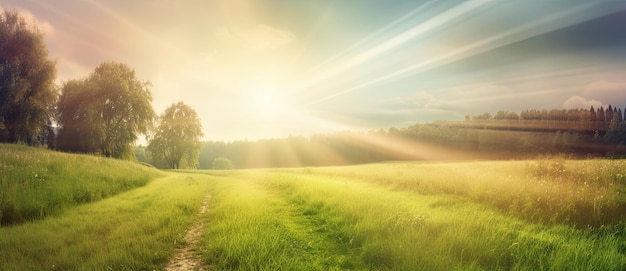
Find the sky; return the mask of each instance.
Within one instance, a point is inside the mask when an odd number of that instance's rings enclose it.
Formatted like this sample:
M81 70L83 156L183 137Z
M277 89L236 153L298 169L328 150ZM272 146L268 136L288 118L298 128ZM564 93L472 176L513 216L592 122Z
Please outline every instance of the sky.
M150 81L155 111L160 114L170 105L180 101L195 108L202 122L205 140L233 141L318 134L349 130L361 131L410 125L438 120L463 120L465 116L502 110L518 112L525 109L584 108L613 105L626 108L626 1L530 0L403 1L399 0L114 0L0 0L0 7L19 10L28 20L35 22L44 34L50 57L57 62L58 83L88 75L103 61L119 61L134 69L139 79Z

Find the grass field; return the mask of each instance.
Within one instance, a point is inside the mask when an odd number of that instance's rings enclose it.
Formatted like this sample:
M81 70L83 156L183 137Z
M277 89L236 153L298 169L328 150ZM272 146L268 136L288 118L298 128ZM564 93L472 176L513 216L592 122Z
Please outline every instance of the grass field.
M185 230L201 219L204 227L195 252L209 270L626 270L626 195L626 163L622 161L545 159L533 161L502 161L434 163L400 162L340 167L218 171L191 171L157 172L143 185L99 199L65 207L61 213L0 227L0 270L162 270L176 249L185 246ZM211 195L208 211L201 216L197 210L207 193ZM28 167L12 167L11 176L27 176ZM92 181L70 174L76 183ZM15 149L16 153L33 151L29 149Z
M540 205L527 206L524 212L516 213L514 209L500 209L498 202L533 196L533 202L545 192L538 190L538 195L532 195L533 183L513 185L515 179L520 182L533 181L533 174L522 173L535 165L528 162L481 162L432 164L394 163L334 168L253 171L233 172L230 180L217 183L209 225L202 249L205 261L220 270L340 270L345 269L376 270L623 270L626 266L626 242L622 215L609 219L617 222L595 227L583 227L569 221L544 221ZM624 170L620 162L600 161L558 161L567 167L579 167L579 163L604 164ZM618 192L608 189L604 197L617 197ZM537 182L562 182L557 178L548 177ZM475 177L463 177L463 171L469 174L483 172ZM593 197L579 201L593 206ZM568 189L579 188L576 182L570 182ZM564 206L563 213L576 211L570 207ZM616 185L609 182L593 188Z
M164 266L176 246L184 242L183 237L185 231L195 216L197 208L209 186L209 182L193 176L179 175L170 175L152 181L148 185L96 202L81 205L66 211L61 215L49 217L38 221L0 228L0 269L5 270L158 270Z
M133 188L145 185L148 181L163 174L153 168L140 164L85 155L66 154L42 149L16 145L0 144L0 224L4 225L17 223L40 218L59 212L69 207L88 202L99 200Z

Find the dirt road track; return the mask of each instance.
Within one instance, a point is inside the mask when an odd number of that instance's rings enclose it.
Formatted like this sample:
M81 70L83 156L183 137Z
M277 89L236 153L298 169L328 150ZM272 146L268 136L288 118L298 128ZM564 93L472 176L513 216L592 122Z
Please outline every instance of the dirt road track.
M168 271L197 270L201 271L206 270L202 265L200 258L194 251L201 236L203 227L205 226L202 219L198 219L198 221L191 226L185 235L185 239L186 243L183 247L177 248L164 270ZM205 213L208 207L208 204L211 197L208 193L204 198L204 199L199 209L199 214L201 215Z

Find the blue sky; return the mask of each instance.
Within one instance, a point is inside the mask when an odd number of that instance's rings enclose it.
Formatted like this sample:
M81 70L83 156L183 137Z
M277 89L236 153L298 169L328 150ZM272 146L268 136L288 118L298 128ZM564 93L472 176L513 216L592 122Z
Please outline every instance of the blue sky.
M176 0L99 1L91 0L4 0L1 6L17 9L36 22L44 33L52 58L56 59L60 84L65 80L85 76L103 61L120 61L135 69L140 79L151 81L155 109L160 113L170 104L181 101L194 107L201 117L206 140L233 140L306 135L343 130L364 130L406 126L416 122L429 122L435 120L462 120L465 116L501 110L518 111L526 109L574 108L607 105L626 107L626 1L497 1L452 1L294 0Z

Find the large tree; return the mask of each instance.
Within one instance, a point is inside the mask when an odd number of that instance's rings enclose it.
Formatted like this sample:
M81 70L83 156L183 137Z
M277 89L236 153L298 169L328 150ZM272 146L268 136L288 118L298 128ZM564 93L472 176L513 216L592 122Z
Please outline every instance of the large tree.
M159 118L159 122L152 139L149 143L147 149L151 154L156 164L164 163L171 168L196 168L198 164L198 158L201 146L200 139L203 135L200 121L195 110L180 101L167 108Z
M36 26L30 24L16 11L5 11L0 12L0 133L4 129L4 135L0 135L0 140L13 143L20 142L32 143L50 122L53 115L53 108L57 94L57 90L54 85L56 71L54 62L48 59L48 53L43 40L43 36Z
M92 88L93 86L88 79L78 79L65 82L62 87L62 91L57 108L57 120L62 127L59 131L57 138L57 147L59 150L85 153L94 153L98 152L97 132L98 126L93 125L100 116L94 107L95 103L93 102L95 92Z
M59 133L58 148L62 150L89 152L98 152L106 157L125 158L132 158L132 144L140 134L147 134L152 125L155 115L151 104L152 98L149 88L149 82L137 79L134 71L124 64L113 62L105 62L97 67L93 73L84 79L67 81L64 85L58 107L58 120L62 127Z

